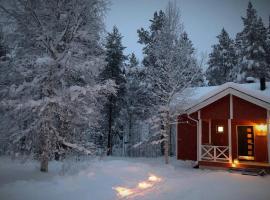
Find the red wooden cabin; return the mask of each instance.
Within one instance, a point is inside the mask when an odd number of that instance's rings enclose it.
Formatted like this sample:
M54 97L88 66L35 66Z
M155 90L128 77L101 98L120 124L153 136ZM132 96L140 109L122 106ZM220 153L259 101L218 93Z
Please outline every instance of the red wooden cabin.
M193 104L188 106L184 113L178 116L177 132L176 139L177 159L198 161L199 167L246 167L250 168L255 167L266 168L270 168L270 82L267 82L265 90L260 90L260 83L254 83L245 84L227 83L221 86L211 87L204 89L203 95L198 98Z

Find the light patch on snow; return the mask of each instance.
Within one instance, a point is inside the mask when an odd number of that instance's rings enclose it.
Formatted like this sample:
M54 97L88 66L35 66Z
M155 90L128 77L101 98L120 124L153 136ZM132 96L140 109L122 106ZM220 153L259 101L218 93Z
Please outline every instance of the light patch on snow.
M0 199L7 200L72 200L76 199L83 200L113 200L122 199L114 188L120 187L130 189L132 189L133 195L128 195L123 199L142 200L195 200L199 199L216 200L244 200L249 199L264 200L268 200L270 195L269 184L270 186L270 176L262 177L246 176L238 174L233 174L226 171L214 171L209 170L193 169L189 162L178 161L173 159L169 165L164 164L163 158L105 158L104 160L94 159L84 160L79 162L69 161L69 163L51 162L49 167L50 171L47 175L38 171L38 163L33 161L24 164L1 157L0 162ZM148 185L144 183L150 183L154 186L143 189L139 189L139 182L143 186Z

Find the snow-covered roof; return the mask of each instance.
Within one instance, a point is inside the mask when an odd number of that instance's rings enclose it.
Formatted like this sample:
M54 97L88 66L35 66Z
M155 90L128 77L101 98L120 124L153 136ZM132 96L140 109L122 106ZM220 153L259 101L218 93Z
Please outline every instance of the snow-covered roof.
M182 110L188 111L197 106L197 108L200 103L208 101L211 98L218 95L225 94L223 96L229 94L233 94L237 96L244 95L244 99L248 100L252 100L256 101L255 103L259 102L259 105L270 109L270 82L266 82L266 90L260 90L260 83L256 82L257 83L249 83L241 84L229 82L219 86L196 87L186 89L182 92L175 95L172 101L171 106L172 108L181 107L181 111Z

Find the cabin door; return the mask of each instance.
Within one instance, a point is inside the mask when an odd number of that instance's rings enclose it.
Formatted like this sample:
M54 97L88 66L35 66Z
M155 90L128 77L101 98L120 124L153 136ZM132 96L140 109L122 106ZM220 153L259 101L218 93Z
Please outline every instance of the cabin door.
M241 160L254 160L254 133L253 126L239 126L237 127L238 133L238 159Z

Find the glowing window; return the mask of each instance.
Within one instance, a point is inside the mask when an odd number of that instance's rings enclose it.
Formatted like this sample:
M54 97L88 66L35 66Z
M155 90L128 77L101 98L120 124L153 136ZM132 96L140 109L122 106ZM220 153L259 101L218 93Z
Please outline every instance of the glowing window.
M247 132L250 133L252 132L251 128L247 128Z
M247 140L248 144L252 144L254 142L250 139Z
M224 126L218 125L217 128L217 132L219 133L223 133L224 131Z

